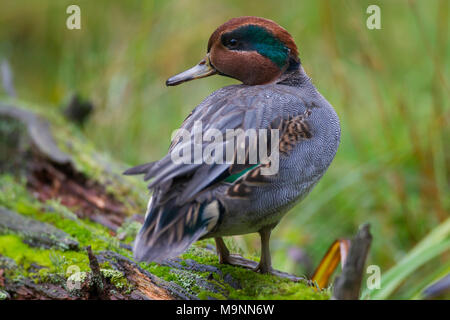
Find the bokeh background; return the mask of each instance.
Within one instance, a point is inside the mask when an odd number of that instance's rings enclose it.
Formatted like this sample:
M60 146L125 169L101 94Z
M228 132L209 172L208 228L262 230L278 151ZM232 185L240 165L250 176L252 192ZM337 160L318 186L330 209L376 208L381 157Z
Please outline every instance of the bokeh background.
M450 80L449 2L445 0L415 1L200 1L70 1L60 0L23 1L3 0L0 5L0 59L7 59L14 74L14 85L18 98L47 106L52 109L62 109L71 95L78 94L95 105L95 112L82 129L84 134L103 150L130 166L160 159L167 150L171 134L181 123L188 113L212 91L237 81L218 76L191 82L170 89L164 85L167 78L197 63L205 55L207 40L216 27L230 18L245 15L262 16L276 21L290 32L296 41L304 67L316 86L335 108L341 120L342 140L336 158L325 176L308 198L294 208L278 226L272 238L273 261L276 268L297 273L310 273L335 239L353 235L361 223L370 222L374 239L369 263L380 266L382 273L404 261L424 238L448 220L450 205L450 129L449 85ZM450 271L448 249L429 259L422 257L423 262L405 279L393 297L412 298L426 286ZM77 3L81 8L82 30L66 29L66 7ZM366 9L372 3L381 7L381 30L368 30ZM245 252L258 253L259 247L258 236L236 237L236 246ZM448 234L443 238L448 245Z

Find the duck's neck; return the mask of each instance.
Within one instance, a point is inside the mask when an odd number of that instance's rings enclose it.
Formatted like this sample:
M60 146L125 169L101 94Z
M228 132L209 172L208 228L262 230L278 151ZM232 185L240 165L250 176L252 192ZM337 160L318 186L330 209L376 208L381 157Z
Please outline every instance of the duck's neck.
M311 83L310 79L304 70L301 64L301 63L296 62L298 63L291 62L287 70L280 76L278 81L275 83L279 84L291 86L295 87L299 87L304 86Z

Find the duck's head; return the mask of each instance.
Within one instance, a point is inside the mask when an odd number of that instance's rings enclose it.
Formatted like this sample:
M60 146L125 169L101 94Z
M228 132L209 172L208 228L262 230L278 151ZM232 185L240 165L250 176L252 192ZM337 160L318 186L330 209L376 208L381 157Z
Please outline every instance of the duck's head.
M299 67L300 61L297 48L290 34L283 28L271 20L258 17L246 16L232 19L216 29L209 38L206 57L198 64L192 68L170 78L166 81L166 85L173 86L188 81L218 74L231 77L241 81L247 85L256 85L274 82L284 73L288 70Z

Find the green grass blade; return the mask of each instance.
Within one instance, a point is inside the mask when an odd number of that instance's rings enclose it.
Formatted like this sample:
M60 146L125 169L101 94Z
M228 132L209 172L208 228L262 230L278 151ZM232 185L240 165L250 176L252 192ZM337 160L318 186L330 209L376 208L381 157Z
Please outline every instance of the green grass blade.
M363 295L376 300L389 298L394 291L398 288L400 284L418 268L426 263L433 258L450 249L450 218L449 218L438 226L401 260L398 264L393 267L382 276L381 289L369 291L367 288Z

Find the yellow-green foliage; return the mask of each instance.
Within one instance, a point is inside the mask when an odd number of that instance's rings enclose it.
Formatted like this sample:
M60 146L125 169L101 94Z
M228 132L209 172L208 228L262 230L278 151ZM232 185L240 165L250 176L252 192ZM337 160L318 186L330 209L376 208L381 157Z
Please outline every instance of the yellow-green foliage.
M73 265L79 266L80 270L89 271L89 268L87 255L82 252L68 251L63 251L38 248L31 247L23 243L20 236L11 234L7 235L0 235L0 254L13 259L19 266L25 270L28 270L33 263L47 268L49 272L59 272L61 267L65 270L68 266ZM55 257L61 258L58 261Z
M25 186L24 181L7 175L0 175L0 205L26 216L44 222L51 224L70 235L79 242L80 251L63 251L52 249L35 248L23 243L20 235L12 234L0 235L0 254L14 259L19 266L26 272L33 263L47 268L45 270L41 270L37 273L42 276L55 272L65 273L68 267L73 265L78 267L82 271L90 271L87 254L83 247L90 245L94 251L107 250L112 250L120 253L126 256L130 256L130 253L119 247L118 240L111 236L103 226L87 221L77 219L75 214L65 207L55 201L50 201L44 204L40 203L30 195Z
M70 235L78 241L81 247L90 245L93 250L101 250L114 249L125 255L130 255L127 251L120 248L118 240L110 235L108 231L105 227L87 220L79 220L74 213L57 201L51 200L43 204L31 197L25 186L24 181L18 181L11 176L6 175L0 176L0 205L10 209L16 212L43 222L49 223Z
M0 235L0 253L5 256L9 257L15 260L17 264L24 266L25 269L29 268L31 263L36 263L42 266L49 267L53 266L49 258L51 251L49 250L31 248L27 245L23 243L20 237L15 235Z
M123 273L117 270L111 269L102 269L100 270L104 278L109 279L109 280L116 288L120 289L124 289L128 284L128 283Z
M78 219L70 209L53 200L41 203L32 197L25 187L25 181L8 175L0 175L0 205L8 208L28 217L51 224L67 233L79 242L81 251L64 251L31 247L22 242L21 236L16 234L8 234L0 235L0 254L13 259L20 267L9 277L18 278L25 276L32 277L38 282L53 282L52 274L58 273L63 275L67 278L76 275L67 273L70 266L77 266L77 277L90 271L89 262L86 252L83 247L90 245L95 252L103 250L112 250L130 258L132 253L121 248L117 239L111 236L106 228L90 221ZM242 289L237 290L226 284L216 274L213 280L208 280L221 288L221 293L205 291L196 286L196 278L208 279L209 272L175 272L169 267L156 264L139 263L139 265L153 274L167 281L173 281L187 290L203 299L211 298L224 299L228 297L235 299L327 299L329 294L325 292L319 293L301 283L294 283L268 275L261 275L249 270L219 264L217 256L205 248L207 244L211 245L213 240L204 240L193 246L183 255L181 259L191 259L201 264L210 265L219 268L224 275L228 274L241 283ZM110 263L102 263L101 268L102 274L118 289L129 290L131 287L122 273L111 268ZM34 264L45 268L41 269L30 268ZM182 266L187 264L181 261Z
M271 275L263 275L247 269L233 266L219 264L217 256L209 250L204 248L205 244L211 240L206 240L200 242L189 249L187 253L181 255L182 259L191 259L201 264L214 266L220 270L223 276L228 274L240 284L243 289L235 289L223 281L218 274L213 274L213 280L208 280L222 288L229 299L279 299L322 300L329 299L330 293L326 290L319 292L301 282L297 283ZM140 265L152 273L168 281L172 281L184 287L188 284L188 289L202 299L214 298L217 299L226 299L224 294L202 290L195 286L193 277L185 274L174 273L170 267L161 267L154 263L150 264L142 263ZM198 275L205 279L209 277L209 272L191 272L195 275ZM186 264L181 261L181 265Z

